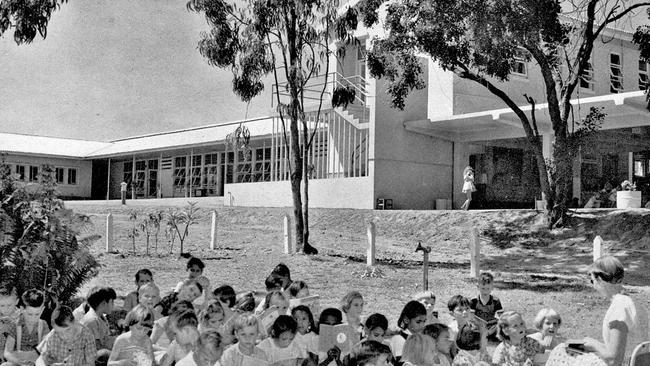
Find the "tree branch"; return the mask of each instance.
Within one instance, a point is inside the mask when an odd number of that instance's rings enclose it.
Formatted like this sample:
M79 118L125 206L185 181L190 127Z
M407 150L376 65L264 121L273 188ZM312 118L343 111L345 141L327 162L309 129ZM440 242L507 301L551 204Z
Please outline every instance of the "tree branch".
M650 6L650 2L645 2L643 3L639 3L632 5L620 13L609 20L606 20L605 24L609 24L614 22L620 19L636 8L640 8L646 6Z
M561 129L559 123L561 120L561 116L558 102L557 89L556 90L557 85L546 56L538 46L527 44L524 48L529 52L539 65L544 80L546 96L550 115L554 130ZM524 97L528 100L527 96Z
M530 97L526 94L524 94L525 99L527 100L530 105L531 103L531 119L533 130L535 136L538 137L540 136L537 125L535 114L535 106L536 104L534 98Z

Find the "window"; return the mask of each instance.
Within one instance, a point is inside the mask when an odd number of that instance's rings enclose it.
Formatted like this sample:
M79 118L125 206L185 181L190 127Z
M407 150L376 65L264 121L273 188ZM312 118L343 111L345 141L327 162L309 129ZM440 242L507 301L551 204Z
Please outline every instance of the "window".
M252 168L251 160L252 160L252 150L248 150L244 151L238 151L237 156L236 183L251 182L252 180L251 172Z
M511 74L520 76L527 77L527 60L528 58L525 50L517 50L514 55L514 59L511 68Z
M613 53L610 54L610 93L619 93L624 90L623 83L623 77L622 68L621 55Z
M68 172L67 183L70 185L76 185L77 183L77 169L73 168L68 168Z
M23 165L16 165L16 169L15 171L18 176L18 179L22 181L26 180L25 179L25 166Z
M255 168L253 178L254 182L270 181L271 159L271 150L273 150L270 147L266 148L259 148L255 150Z
M32 182L38 181L38 167L34 166L30 166L29 169L29 181Z
M174 157L174 164L173 177L174 181L173 185L176 187L184 187L186 178L186 167L187 157L183 156L184 157Z
M594 89L594 71L591 62L588 62L585 68L581 71L580 76L580 86L581 88L593 91Z
M64 173L65 169L63 168L55 168L55 175L56 183L58 183L60 184L64 182Z
M129 189L130 189L133 176L132 177L133 171L133 163L131 162L125 162L124 165L123 180L121 181L128 183L129 183Z
M649 82L648 63L640 58L639 63L639 79L638 81L640 90L645 90L648 88Z

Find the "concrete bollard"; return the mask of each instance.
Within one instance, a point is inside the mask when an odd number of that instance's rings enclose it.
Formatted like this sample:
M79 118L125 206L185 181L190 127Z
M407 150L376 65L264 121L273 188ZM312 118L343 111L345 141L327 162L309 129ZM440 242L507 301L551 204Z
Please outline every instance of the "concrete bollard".
M601 237L602 236L597 236L594 238L593 245L593 260L594 262L598 259L602 257L602 247L603 241Z
M284 219L284 253L286 254L290 254L293 252L292 243L291 232L291 228L290 226L291 222L290 218L288 214L285 214Z
M474 278L478 279L480 274L480 241L477 228L472 228L472 237L470 241L470 262L471 266L470 271L470 275Z
M217 241L217 218L218 218L216 210L212 210L211 231L211 236L210 247L211 251L216 249Z
M375 257L376 251L375 247L376 229L376 224L372 221L368 223L367 228L368 245L367 254L367 266L375 266L376 262Z
M113 217L111 213L109 213L106 218L106 230L105 237L106 243L106 248L105 248L107 253L111 253L114 252L114 248L113 227Z

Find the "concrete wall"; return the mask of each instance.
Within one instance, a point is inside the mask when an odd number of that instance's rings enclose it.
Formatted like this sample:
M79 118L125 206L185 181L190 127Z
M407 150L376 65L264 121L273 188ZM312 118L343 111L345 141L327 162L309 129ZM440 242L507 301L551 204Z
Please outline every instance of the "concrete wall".
M90 198L91 193L92 171L92 162L76 159L72 159L48 157L44 157L25 155L19 155L7 154L5 158L6 163L12 165L12 172L15 173L15 165L24 165L25 169L26 183L29 183L29 166L35 166L39 167L39 173L41 166L46 164L54 167L65 168L64 181L57 186L58 195L65 197ZM72 168L77 169L77 183L73 185L67 184L68 168Z
M344 208L367 209L373 208L373 180L369 177L358 177L354 178L328 179L309 180L309 206L320 208ZM228 207L231 196L233 206L266 207L289 207L293 205L291 189L289 180L278 182L244 183L225 184L224 204Z
M430 100L427 89L412 92L407 100L405 109L401 111L390 106L390 97L385 93L386 85L383 80L377 80L375 94L374 123L370 131L375 135L372 141L375 186L374 198L386 198L393 199L393 206L397 209L432 209L434 199L451 199L452 187L452 142L439 139L407 131L403 125L404 121L427 119L429 112L429 105L437 101ZM430 79L425 60L423 60L424 80Z

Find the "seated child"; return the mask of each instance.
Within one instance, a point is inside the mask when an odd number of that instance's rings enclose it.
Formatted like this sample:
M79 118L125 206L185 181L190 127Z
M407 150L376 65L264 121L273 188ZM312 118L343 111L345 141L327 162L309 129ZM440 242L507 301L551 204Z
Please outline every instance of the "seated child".
M411 300L404 307L398 319L397 325L400 329L399 333L390 338L390 342L392 354L399 362L402 355L402 350L407 339L410 335L422 332L426 323L427 317L427 312L425 306L419 302Z
M326 351L319 349L318 358L318 366L342 366L341 351L338 347L335 346ZM333 308L326 308L321 312L318 324L320 334L320 326L324 324L332 326L342 324L342 320L343 316L340 310Z
M36 361L36 366L50 366L56 364L64 364L67 366L94 366L97 353L94 336L87 328L75 322L72 309L66 306L60 306L52 312L52 325L53 329L48 333L43 341L39 346L40 355Z
M490 358L484 349L482 349L482 335L478 326L472 322L467 322L460 330L456 342L456 344L459 350L453 361L452 366L490 366Z
M92 293L96 292L101 288L98 286L94 286L96 287L91 288L87 294L86 299L73 310L73 315L76 322L80 322L83 317L90 308L90 306L87 301L87 299Z
M170 316L163 317L155 321L153 329L150 338L153 344L155 350L165 350L175 338L175 332L172 325L178 318L180 314L188 310L193 310L193 306L191 302L186 300L175 302L172 307ZM164 339L161 335L165 335Z
M44 295L41 291L34 289L30 289L21 296L23 306L21 319L14 326L10 328L8 332L4 349L4 358L8 361L3 366L14 366L33 365L38 357L35 347L41 342L45 335L50 331L46 321L40 319L44 308Z
M393 365L392 360L392 354L388 345L372 340L363 340L351 358L350 364L358 366L388 366Z
M223 331L224 320L225 318L224 311L222 305L219 301L215 300L209 300L204 304L204 308L199 313L199 325L198 329L201 333L208 330Z
M433 366L448 365L445 358L438 355L434 339L424 334L416 333L411 335L410 335L404 344L403 351L400 362L401 362L403 366Z
M149 333L152 329L154 320L152 310L140 304L134 307L126 316L125 323L129 331L118 336L116 339L108 360L108 366L149 366L153 365L154 358L152 342L149 338Z
M291 314L296 321L297 326L297 330L295 338L295 342L308 352L308 354L311 359L317 361L319 348L318 339L318 335L315 333L317 330L311 309L304 305L298 305L292 309Z
M202 294L203 288L201 284L192 279L188 279L183 282L183 284L178 292L173 292L162 298L154 307L154 312L159 312L162 316L166 316L170 315L170 311L173 304L180 300L186 300L192 302Z
M177 363L176 366L220 366L219 360L223 351L223 347L220 333L214 330L209 330L200 334L195 350L188 353L188 355Z
M428 335L434 339L436 343L436 348L441 358L443 356L447 359L447 364L451 364L452 361L457 353L455 339L451 338L451 334L448 327L446 325L439 323L435 323L426 325L422 333ZM443 362L441 359L441 365Z
M487 335L488 339L495 341L499 341L496 337L496 327L497 321L496 314L503 310L500 300L492 295L491 293L494 287L494 279L491 273L482 272L478 280L478 287L479 293L477 297L472 299L470 303L470 309L474 310L474 315L486 323Z
M201 288L201 292L200 296L193 300L194 305L202 305L208 298L212 296L209 279L203 275L203 271L205 267L204 262L198 258L192 256L188 261L186 266L186 270L188 274L187 280L193 280L200 284ZM174 292L180 292L184 284L184 281L180 281L175 288Z
M361 320L361 316L363 312L364 304L364 299L360 292L356 291L350 291L341 299L341 309L344 315L343 323L347 323L358 332L358 338L352 341L357 344L364 336L363 333L363 324Z
M544 348L534 339L526 336L526 328L525 323L522 317L519 313L512 311L505 311L499 318L497 325L497 335L502 341L496 348L493 354L492 361L493 365L514 366L533 366L536 354L544 352Z
M536 340L547 350L551 350L566 340L559 334L559 328L562 323L561 317L559 315L555 310L548 308L544 308L539 311L534 321L534 326L539 331L528 336Z
M162 366L171 366L185 357L192 351L198 340L199 335L198 330L198 320L193 310L187 310L176 317L175 316L170 319L170 327L174 333L174 339L167 350L165 355L159 365Z
M153 282L153 275L150 270L145 268L140 270L136 272L135 277L136 290L130 293L125 297L124 301L123 310L129 311L136 306L139 302L138 298L140 287L148 283Z
M224 322L233 316L233 308L236 302L236 294L234 290L231 286L227 285L223 285L213 290L213 298L217 300L221 303L224 313L225 317Z
M278 291L272 291L267 294L265 300L264 305L265 305L261 313L257 314L259 321L260 319L261 330L262 336L266 337L269 334L272 323L264 325L264 323L267 316L277 310L277 315L286 315L288 310L289 304L285 296L282 292Z
M388 322L387 318L383 315L378 313L374 313L367 318L365 324L365 332L366 336L365 340L371 340L383 343L385 342L385 335L388 328ZM391 345L387 341L386 344Z
M427 311L427 324L436 323L440 323L437 312L434 309L436 298L433 292L428 290L426 291L422 291L415 294L411 299L417 301L424 305Z
M6 335L10 333L12 329L16 327L16 323L19 319L19 315L17 305L19 300L15 288L2 288L0 291L0 349L5 350Z
M220 360L221 366L240 366L244 363L244 359L247 358L247 364L254 364L255 360L268 361L265 351L255 345L258 338L258 321L256 317L252 315L242 314L237 317L234 321L233 328L234 334L238 342L225 349Z
M267 293L267 295L273 292L280 292L284 294L283 288L282 287L284 279L278 275L272 274L267 277L265 281L265 285ZM259 303L255 309L255 313L258 314L262 312L266 307L266 298Z
M306 350L299 345L294 339L297 331L297 322L291 316L285 315L280 315L273 323L270 333L270 337L265 339L259 343L258 347L265 351L269 362L277 366L291 366L302 363L308 356Z
M106 315L112 312L114 301L116 297L116 293L112 288L102 287L96 291L91 292L87 300L90 308L79 323L89 329L94 336L97 352L97 359L106 362L113 346L114 339L110 334L110 330Z
M138 292L138 304L148 307L152 310L155 319L159 319L162 315L154 311L154 306L160 302L160 292L158 287L154 282L149 282L139 287Z
M540 331L527 336L538 341L545 350L545 352L536 355L534 361L536 365L544 365L549 357L549 351L553 350L558 345L564 342L566 340L559 333L559 328L561 324L561 318L555 310L548 308L540 310L534 321L534 327Z
M450 312L454 319L448 326L450 330L451 336L454 340L457 337L459 329L471 319L474 318L470 311L471 304L468 299L461 295L455 295L449 300L447 305Z

